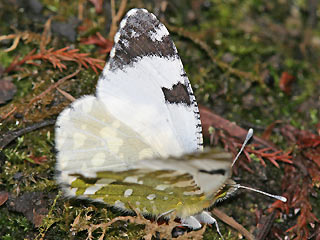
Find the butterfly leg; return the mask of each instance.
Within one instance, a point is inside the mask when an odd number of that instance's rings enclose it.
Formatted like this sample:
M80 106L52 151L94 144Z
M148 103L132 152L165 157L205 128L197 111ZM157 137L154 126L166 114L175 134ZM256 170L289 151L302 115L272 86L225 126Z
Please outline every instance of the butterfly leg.
M217 231L221 238L222 239L224 239L221 233L217 222L215 218L213 218L209 212L203 211L202 212L196 215L193 216L199 221L199 222L207 224L215 224L216 228Z

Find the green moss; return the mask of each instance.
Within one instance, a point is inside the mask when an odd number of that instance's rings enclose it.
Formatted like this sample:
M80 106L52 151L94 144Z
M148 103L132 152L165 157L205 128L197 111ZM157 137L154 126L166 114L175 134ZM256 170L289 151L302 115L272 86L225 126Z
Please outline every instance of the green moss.
M0 208L0 224L1 228L0 233L0 239L3 240L7 240L24 239L25 235L31 231L32 232L33 231L33 227L31 223L23 216L21 214L8 212L4 207Z
M14 57L9 55L11 54L8 53L8 52L0 51L0 62L2 66L2 67L6 68L4 67L8 67L13 60Z
M70 0L56 0L52 1L48 0L43 0L42 2L47 9L54 13L59 14L59 16L69 17L70 16L75 16L77 15L77 11L78 3L74 1Z

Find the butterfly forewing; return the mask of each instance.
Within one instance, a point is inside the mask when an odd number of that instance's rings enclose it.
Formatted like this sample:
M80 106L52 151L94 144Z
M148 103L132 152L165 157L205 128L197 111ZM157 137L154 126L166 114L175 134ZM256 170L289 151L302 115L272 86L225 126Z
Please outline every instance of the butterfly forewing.
M140 134L154 150L164 157L171 155L179 156L184 153L202 150L202 132L198 108L188 79L186 75L174 44L165 26L157 20L155 16L143 9L134 9L129 11L125 18L121 21L119 30L115 37L115 44L110 54L110 58L98 82L97 95L113 115Z

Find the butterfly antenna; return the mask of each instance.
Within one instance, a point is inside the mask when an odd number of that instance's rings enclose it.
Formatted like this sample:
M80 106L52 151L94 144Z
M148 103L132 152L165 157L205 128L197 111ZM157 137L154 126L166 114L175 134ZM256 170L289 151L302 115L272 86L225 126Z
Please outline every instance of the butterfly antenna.
M231 166L233 167L233 166L239 157L243 150L246 145L250 139L253 135L253 130L251 127L248 131L248 132L244 141L240 150L234 160Z
M274 198L283 202L287 202L287 198L283 197L284 196L275 195L261 191L250 187L244 186L239 184L235 184L235 187L238 188L246 189L252 191L263 194L264 195Z

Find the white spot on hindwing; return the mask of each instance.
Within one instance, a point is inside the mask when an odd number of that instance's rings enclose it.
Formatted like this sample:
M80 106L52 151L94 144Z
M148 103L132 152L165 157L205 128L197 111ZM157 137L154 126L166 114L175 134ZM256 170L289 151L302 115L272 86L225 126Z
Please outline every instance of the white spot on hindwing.
M126 198L132 195L133 191L132 189L127 189L126 191L125 189L124 196L125 198L126 196Z
M158 185L154 188L157 190L163 191L164 190L169 187L169 185L161 184L163 185Z
M138 181L138 176L128 176L130 177L126 177L123 181L125 182L132 183L143 184L143 181L142 180Z
M156 194L149 194L147 197L148 201L149 199L150 201L155 199L156 198Z
M102 186L100 185L101 186L97 185L92 185L94 186L91 186L87 188L86 189L84 193L84 195L90 195L94 194L99 190L100 190Z

